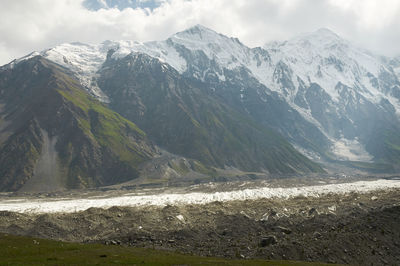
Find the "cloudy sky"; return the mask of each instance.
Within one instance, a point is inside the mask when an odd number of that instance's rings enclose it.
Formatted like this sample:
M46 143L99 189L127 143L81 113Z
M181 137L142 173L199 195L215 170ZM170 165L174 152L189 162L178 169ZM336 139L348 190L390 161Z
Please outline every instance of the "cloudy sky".
M91 43L98 43L108 39L118 40L123 39L143 41L164 39L174 33L197 24L201 24L229 36L237 37L244 43L251 47L260 46L272 40L285 40L300 33L314 31L325 26L358 45L384 55L400 55L400 1L396 0L0 0L0 65L31 52L45 49L61 43L77 41Z

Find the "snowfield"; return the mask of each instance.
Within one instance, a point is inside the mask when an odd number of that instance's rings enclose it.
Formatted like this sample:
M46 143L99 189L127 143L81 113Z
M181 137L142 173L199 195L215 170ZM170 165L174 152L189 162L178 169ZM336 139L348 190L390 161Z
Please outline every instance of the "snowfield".
M183 205L190 204L205 204L217 201L224 201L270 199L274 198L287 199L299 196L310 197L318 197L330 194L337 194L338 196L353 192L360 193L365 193L382 190L400 189L400 180L386 180L382 179L373 181L360 181L348 183L283 188L276 188L266 187L211 193L202 192L182 193L162 193L150 195L145 195L131 192L115 197L102 197L96 196L84 198L70 199L40 198L41 199L11 198L4 198L0 199L0 211L7 211L23 213L57 213L59 212L68 213L86 210L92 207L103 208L109 208L113 206L124 206L128 207L149 206Z

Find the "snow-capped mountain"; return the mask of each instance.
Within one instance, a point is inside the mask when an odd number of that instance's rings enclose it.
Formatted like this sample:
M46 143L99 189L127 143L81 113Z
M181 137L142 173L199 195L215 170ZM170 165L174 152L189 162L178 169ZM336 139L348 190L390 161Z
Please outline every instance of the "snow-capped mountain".
M63 44L48 50L29 55L25 59L38 54L72 70L87 89L101 100L107 102L111 101L98 85L101 70L107 60L119 60L132 53L143 53L171 66L184 77L200 81L207 85L210 94L214 94L251 116L257 122L276 129L301 151L311 157L358 161L376 161L389 160L387 153L399 153L397 147L400 107L400 58L387 59L353 45L328 29L321 29L311 33L303 34L287 41L269 43L263 47L249 48L237 39L227 37L199 24L182 32L177 33L166 40L141 43L133 41L106 41L100 44L92 45L79 43Z
M389 64L391 66L398 77L400 76L400 55L399 57L391 58L384 58L388 65Z
M310 121L315 119L318 126L333 142L331 149L333 153L344 159L367 161L373 158L364 147L369 141L367 134L371 134L375 123L374 117L378 112L380 117L388 120L399 121L394 114L400 111L399 98L397 92L400 84L395 72L391 66L384 63L380 57L353 45L327 29L321 29L315 32L302 35L282 43L272 43L265 46L272 59L275 69L274 80L270 81L270 88L274 89L281 93L294 108Z

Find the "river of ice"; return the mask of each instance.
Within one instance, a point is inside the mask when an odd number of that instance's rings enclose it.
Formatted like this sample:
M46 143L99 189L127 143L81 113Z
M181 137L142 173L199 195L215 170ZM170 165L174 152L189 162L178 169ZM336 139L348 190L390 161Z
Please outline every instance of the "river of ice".
M298 196L313 197L318 197L332 193L339 196L345 194L353 192L364 193L381 190L400 189L400 180L388 180L382 179L373 181L360 181L349 183L331 184L295 187L276 188L266 187L220 192L214 192L210 193L202 192L180 193L162 193L150 195L141 195L130 192L119 196L101 198L97 197L78 198L74 199L34 198L0 198L0 211L9 211L23 213L52 213L63 212L68 213L82 211L92 207L105 208L109 208L113 206L159 206L174 205L197 204L205 204L216 201L249 200L279 198L286 199Z

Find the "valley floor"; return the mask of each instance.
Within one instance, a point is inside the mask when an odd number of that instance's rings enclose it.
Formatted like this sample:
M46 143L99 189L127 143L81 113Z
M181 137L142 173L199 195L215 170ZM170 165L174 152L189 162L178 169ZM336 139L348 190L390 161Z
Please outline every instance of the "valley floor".
M51 198L30 195L28 201L20 195L3 194L0 200L0 232L66 241L153 248L162 250L177 251L189 254L245 259L250 258L274 260L294 260L363 265L400 265L400 181L395 178L389 179L345 182L344 180L326 180L300 181L295 188L285 184L294 182L284 181L263 183L242 182L233 184L205 184L183 189L124 191L111 191L103 193L96 191L88 191L86 196L69 195L62 193Z
M0 234L0 264L3 265L183 265L255 265L278 266L304 265L313 266L322 266L328 264L318 263L310 263L287 261L244 260L207 257L202 257L158 250L116 246L109 246L97 244L92 244L70 243L27 237L16 236Z

